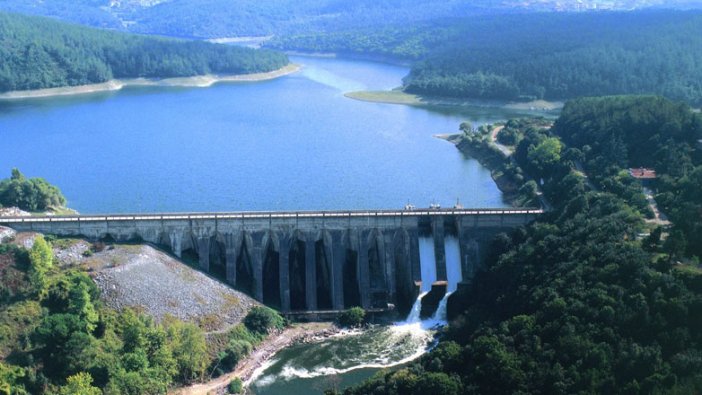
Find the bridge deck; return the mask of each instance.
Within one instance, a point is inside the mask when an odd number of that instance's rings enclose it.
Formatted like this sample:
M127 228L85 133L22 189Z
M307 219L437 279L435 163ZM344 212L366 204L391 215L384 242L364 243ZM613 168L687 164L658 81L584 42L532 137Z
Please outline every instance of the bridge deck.
M91 215L47 216L0 217L0 223L10 224L14 223L69 222L125 221L150 221L224 219L278 219L301 218L340 218L363 217L406 217L429 216L442 216L507 215L542 214L544 210L531 208L519 209L498 209L427 209L405 210L359 210L337 211L247 212L217 213L171 213L149 214L115 214Z

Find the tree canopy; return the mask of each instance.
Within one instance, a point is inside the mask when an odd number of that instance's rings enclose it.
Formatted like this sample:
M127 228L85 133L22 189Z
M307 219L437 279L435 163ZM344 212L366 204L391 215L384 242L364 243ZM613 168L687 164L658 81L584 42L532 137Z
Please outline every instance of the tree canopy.
M632 12L564 13L491 15L458 19L443 19L370 28L358 28L326 33L305 33L277 38L271 43L272 47L309 51L366 54L409 60L413 61L411 72L404 82L405 91L418 94L489 99L518 100L546 99L561 100L584 96L596 96L620 94L657 94L696 105L702 105L702 12L651 11Z
M700 222L699 193L699 149L683 143L698 135L696 116L689 108L656 97L612 97L578 100L568 104L552 130L531 128L519 131L514 160L533 178L536 170L544 180L543 189L554 209L529 226L495 238L488 251L485 266L473 278L471 287L461 289L449 303L449 309L457 313L439 346L406 368L380 374L362 384L344 391L344 395L453 393L476 394L553 393L670 394L697 393L702 390L702 319L702 272L696 264L676 265L669 247L660 245L660 229L643 240L638 235L645 229L641 214L628 195L619 190L600 191L596 188L620 176L618 171L602 172L602 168L626 166L641 159L657 165L656 154L648 158L649 152L672 150L694 167L674 175L665 170L657 188L668 191L683 204L678 209L693 221ZM682 256L696 252L673 234L688 234L675 219L670 235ZM544 155L550 159L545 162L534 156L538 146L555 147L550 139L561 140L561 156ZM580 160L595 185L593 190L577 167ZM622 149L610 150L612 138L620 140ZM697 185L690 192L679 188ZM662 126L679 123L682 128ZM655 145L647 148L639 140Z
M45 18L0 13L0 92L70 86L104 82L114 78L135 78L139 77L156 78L180 77L210 74L244 74L273 71L288 64L288 56L276 52L202 42L150 37L84 27L64 23Z
M18 207L21 209L29 211L41 211L53 208L63 207L66 203L66 199L58 188L50 184L44 178L36 178L28 179L16 168L12 170L11 178L0 180L0 207L4 206L9 207Z

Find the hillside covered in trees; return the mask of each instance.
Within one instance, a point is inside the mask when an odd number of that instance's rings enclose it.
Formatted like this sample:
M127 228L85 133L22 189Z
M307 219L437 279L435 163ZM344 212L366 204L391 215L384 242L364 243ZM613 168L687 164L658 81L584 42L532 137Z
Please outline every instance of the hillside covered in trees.
M517 0L444 0L439 2L427 0L357 0L353 1L337 0L271 0L265 1L243 0L144 0L5 0L0 3L0 10L28 14L49 16L72 22L98 27L141 33L187 37L207 38L280 34L294 32L326 32L363 27L375 27L401 23L405 24L445 17L465 17L494 13L560 11L573 11L605 7L628 10L659 6L671 8L689 8L700 7L692 0L623 0L611 1L587 0L576 2L566 2L554 0L544 0L528 2Z
M690 394L702 391L702 272L697 264L699 241L686 250L674 235L677 231L697 238L699 230L688 231L683 223L702 223L699 201L701 157L692 140L700 136L700 117L684 106L656 97L613 97L571 101L552 130L527 127L517 133L515 161L531 177L544 179L543 191L555 208L536 223L509 234L501 234L493 240L486 266L472 281L473 286L458 293L449 308L459 313L437 348L408 367L377 376L359 386L345 390L343 394L504 394L525 393ZM672 194L680 214L672 216L676 222L666 242L655 229L648 238L638 236L646 227L629 194L610 186L624 176L620 170L627 165L659 165L669 150L687 154L681 167L673 163L661 168L662 178L657 185L660 195ZM592 188L576 163L582 162L596 189ZM693 257L690 264L675 263L684 256ZM617 154L609 151L613 140Z
M199 42L140 36L71 25L43 18L0 13L0 92L70 86L104 82L114 78L134 78L139 77L158 78L179 77L210 74L244 74L273 71L288 64L288 58L283 54L265 50L258 50Z
M167 314L159 323L138 307L117 310L106 305L94 280L95 272L94 264L68 264L57 257L75 246L76 240L36 236L30 249L11 242L0 243L0 395L91 395L110 394L114 395L165 394L177 387L209 379L228 372L272 331L282 329L286 322L273 310L260 306L251 307L242 322L209 336L203 331L207 324L182 321ZM97 241L86 253L92 257L115 247Z
M558 100L578 97L623 94L656 94L698 105L702 103L702 12L643 11L626 13L530 14L495 15L459 20L436 20L416 25L389 26L375 29L359 29L323 34L305 34L283 37L272 43L272 47L309 51L369 54L414 61L410 75L405 80L405 90L411 93L431 95L488 99L523 100L539 99Z

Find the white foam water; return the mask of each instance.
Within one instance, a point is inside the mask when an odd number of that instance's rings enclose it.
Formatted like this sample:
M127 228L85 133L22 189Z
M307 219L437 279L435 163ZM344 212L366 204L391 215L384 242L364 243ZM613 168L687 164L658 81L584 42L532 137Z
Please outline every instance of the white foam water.
M421 292L424 293L431 291L432 284L437 281L436 264L434 242L433 238L429 237L419 237L419 251L420 257L421 277L422 283L421 288Z
M420 357L434 346L432 329L436 327L436 323L430 320L413 323L398 323L379 332L371 334L379 343L373 349L372 353L361 354L351 358L352 366L333 366L325 365L309 368L286 364L275 379L289 380L296 379L310 379L322 376L339 375L362 369L383 369L408 363ZM257 382L257 386L263 386L271 380L266 376ZM405 351L398 355L397 350L405 347ZM354 336L354 334L349 334L345 336ZM413 346L408 349L408 345Z
M422 299L428 292L424 292L419 295L414 303L412 308L405 321L406 324L409 324L421 322L420 314L421 312L421 303Z
M444 322L444 324L447 320L447 303L448 299L452 293L451 292L447 292L440 302L436 311L433 317L432 318L433 321L440 322Z
M446 269L448 283L447 290L447 294L455 292L458 288L458 284L462 281L462 274L460 250L459 241L455 236L447 235L444 242L445 247Z
M253 383L258 389L279 381L292 382L299 379L313 379L324 376L342 375L354 371L364 369L383 369L408 363L420 357L435 346L434 333L440 327L446 325L446 302L448 295L442 301L436 314L430 320L421 320L420 315L422 298L427 295L437 278L433 239L428 237L419 238L422 287L421 291L405 321L399 322L390 327L342 332L313 345L314 349L297 350L292 358L285 361L272 361L259 368L247 383ZM320 354L329 353L319 362ZM357 351L349 353L349 348Z

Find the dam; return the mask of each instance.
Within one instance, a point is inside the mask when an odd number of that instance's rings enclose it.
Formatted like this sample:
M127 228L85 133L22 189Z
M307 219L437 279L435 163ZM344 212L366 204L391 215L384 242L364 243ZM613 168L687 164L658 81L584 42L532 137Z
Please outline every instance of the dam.
M405 210L214 213L1 217L0 224L21 231L32 231L64 237L83 237L93 240L121 242L147 242L161 247L264 303L285 312L322 312L361 306L367 309L387 309L394 306L400 311L408 312L421 289L428 290L436 283L448 284L459 273L461 284L468 284L483 260L485 248L496 234L531 222L544 212L538 209L415 209ZM420 264L420 238L424 244L432 243L431 284L422 284L422 273L428 270ZM448 251L445 245L456 246Z

